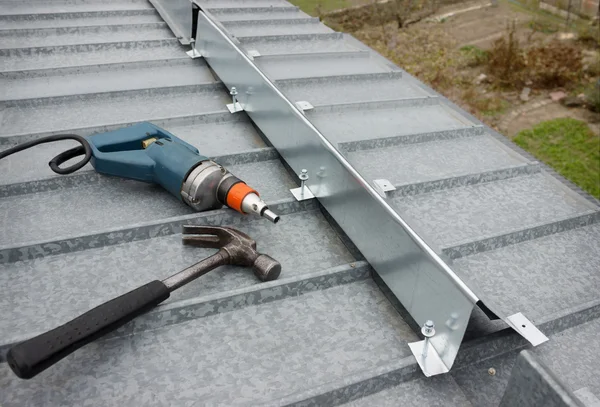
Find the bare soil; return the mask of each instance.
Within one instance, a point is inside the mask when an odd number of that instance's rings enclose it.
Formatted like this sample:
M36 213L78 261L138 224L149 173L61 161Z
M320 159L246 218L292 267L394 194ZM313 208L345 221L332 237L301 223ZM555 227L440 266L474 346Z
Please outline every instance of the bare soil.
M473 55L466 52L465 46L483 54L491 49L496 40L507 37L509 25L513 27L513 34L522 48L538 47L565 36L567 28L562 19L516 4L510 0L498 0L493 7L490 0L477 0L454 3L450 0L390 0L384 5L348 10L341 14L323 15L324 22L339 30L347 31L479 118L490 126L509 136L513 136L519 131L533 126L541 121L564 117L570 117L586 121L594 132L598 132L597 115L581 108L569 109L557 103L548 103L549 93L554 89L536 89L529 77L523 78L518 86L515 81L501 84L490 80L490 67L484 62L472 63ZM561 41L583 48L583 67L593 65L592 60L600 60L594 45L586 46L564 37ZM407 17L403 15L402 19L411 23L400 27L394 14L403 8L393 7L395 1L399 4L420 5ZM588 72L579 84L569 83L566 90L571 96L580 93L598 75ZM353 6L378 2L373 0L342 0ZM521 100L520 94L524 86L532 87L528 100ZM487 80L476 80L482 74L488 74ZM540 99L545 102L538 106ZM423 11L428 11L422 19ZM600 64L596 67L600 74ZM390 8L390 13L383 12Z
M540 122L556 118L569 117L585 121L594 132L598 135L600 116L583 108L567 108L557 103L548 103L550 89L536 89L532 87L529 100L524 101L520 99L521 88L511 90L497 87L484 80L479 83L476 78L487 71L483 65L473 66L464 63L462 55L447 48L459 49L466 46L475 46L482 50L490 50L495 41L502 37L506 38L509 24L514 23L516 29L515 36L523 47L528 47L548 43L565 34L562 20L543 13L538 13L516 6L506 0L500 0L496 6L490 6L488 0L457 4L438 10L437 17L429 18L403 30L397 37L407 40L423 41L422 53L444 54L444 62L432 61L430 57L413 57L405 55L397 63L427 82L450 99L472 113L491 126L511 137L521 130L531 127ZM596 51L584 50L584 55L591 54L597 59L598 55ZM414 45L408 49L411 55L419 51ZM436 69L443 74L432 75L430 71ZM482 8L469 11L464 11L478 5ZM540 107L535 108L540 100L544 101ZM510 114L515 111L520 113L516 116ZM438 80L444 74L449 77ZM572 88L571 94L578 93ZM425 30L429 35L423 36ZM411 65L405 67L406 61Z
M504 2L495 7L486 7L481 9L460 14L450 17L443 23L445 26L444 30L455 39L458 47L469 45L476 45L481 48L485 49L490 47L494 40L498 39L505 33L507 25L510 21L515 20L523 19L522 15L512 10L510 6Z
M555 102L532 110L527 111L521 114L514 119L509 121L505 129L501 129L505 135L512 138L519 132L526 129L530 129L538 123L558 118L572 118L586 122L594 134L600 135L600 118L598 114L583 108L569 108L565 107L560 104Z

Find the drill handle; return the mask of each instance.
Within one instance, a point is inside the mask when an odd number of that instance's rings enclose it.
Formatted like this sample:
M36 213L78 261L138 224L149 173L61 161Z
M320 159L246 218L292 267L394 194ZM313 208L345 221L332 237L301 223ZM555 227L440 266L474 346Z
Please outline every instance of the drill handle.
M147 122L143 122L132 126L105 133L95 135L88 138L92 148L92 164L98 173L149 182L160 182L156 176L156 167L172 166L172 161L198 161L197 158L201 157L197 149L164 129ZM161 146L165 146L166 153L156 149Z

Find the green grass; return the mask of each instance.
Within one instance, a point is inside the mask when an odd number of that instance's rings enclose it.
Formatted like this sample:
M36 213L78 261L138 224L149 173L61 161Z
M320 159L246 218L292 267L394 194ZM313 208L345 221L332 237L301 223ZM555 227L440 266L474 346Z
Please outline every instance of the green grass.
M540 123L531 129L519 132L514 139L516 143L540 160L551 166L559 173L576 184L596 198L600 198L600 138L592 133L585 122L569 118L561 118Z
M295 5L299 7L304 12L313 16L318 16L320 11L321 13L344 8L351 6L350 2L347 0L291 0L290 2Z
M558 32L561 26L556 22L550 21L547 19L534 18L528 22L528 27L533 30L539 32L546 34L552 34Z
M481 65L486 62L489 58L489 52L478 47L474 45L467 45L463 46L459 49L466 59L467 66L477 66Z

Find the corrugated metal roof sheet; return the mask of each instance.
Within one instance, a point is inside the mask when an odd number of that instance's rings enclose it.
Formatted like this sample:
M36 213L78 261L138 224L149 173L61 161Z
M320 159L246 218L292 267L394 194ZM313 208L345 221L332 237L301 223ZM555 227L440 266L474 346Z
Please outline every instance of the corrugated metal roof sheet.
M56 177L46 165L47 160L70 144L46 145L0 161L0 281L6 292L0 299L0 355L12 344L53 327L148 280L165 277L211 253L180 245L180 225L192 222L235 226L256 238L260 249L282 262L284 272L277 282L259 284L245 271L224 266L175 293L166 304L127 325L109 338L85 347L31 381L18 380L4 363L0 364L1 405L134 405L337 404L367 396L355 405L497 405L515 356L524 341L511 331L499 331L505 326L476 312L452 375L422 379L406 343L419 339L408 316L398 313L370 277L370 268L316 201L296 203L288 190L297 182L285 169L278 156L244 114L230 114L225 107L231 97L201 59L192 60L146 0L92 0L0 1L0 99L2 103L0 137L1 148L43 135L72 132L88 135L148 119L191 143L255 187L283 218L277 227L224 210L195 213L155 186L99 176L88 168L70 176ZM202 2L246 48L262 54L255 61L293 101L307 100L316 107L306 116L340 148L366 179L388 178L396 187L393 204L433 247L439 247L462 278L474 281L498 310L524 312L551 340L535 351L575 390L586 387L600 398L599 382L592 373L600 360L595 338L600 307L600 211L596 201L570 189L564 181L473 118L349 36L336 33L282 0L210 0ZM491 364L500 372L494 378L486 373Z

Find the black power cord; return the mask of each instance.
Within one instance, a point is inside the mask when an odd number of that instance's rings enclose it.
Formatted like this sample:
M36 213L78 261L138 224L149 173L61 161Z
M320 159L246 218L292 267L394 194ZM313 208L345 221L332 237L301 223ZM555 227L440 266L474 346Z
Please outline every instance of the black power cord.
M70 174L78 170L87 164L90 160L92 156L92 150L88 141L83 136L72 134L58 134L23 143L4 151L0 152L0 160L15 153L28 149L41 144L71 139L80 143L81 145L63 152L52 159L49 163L50 168L56 173L63 175ZM65 168L58 167L65 162L73 158L81 155L85 155L83 159L75 164Z

